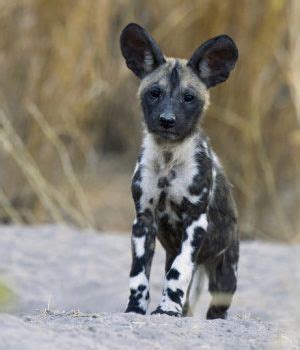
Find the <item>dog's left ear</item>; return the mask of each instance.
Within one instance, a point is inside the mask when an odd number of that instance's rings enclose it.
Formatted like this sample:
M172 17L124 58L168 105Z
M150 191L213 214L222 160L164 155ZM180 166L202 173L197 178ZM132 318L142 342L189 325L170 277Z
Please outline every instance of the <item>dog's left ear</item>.
M194 53L188 62L188 64L205 84L209 88L214 86L227 80L232 69L233 69L238 58L238 50L233 40L228 35L220 35L209 40L202 44Z

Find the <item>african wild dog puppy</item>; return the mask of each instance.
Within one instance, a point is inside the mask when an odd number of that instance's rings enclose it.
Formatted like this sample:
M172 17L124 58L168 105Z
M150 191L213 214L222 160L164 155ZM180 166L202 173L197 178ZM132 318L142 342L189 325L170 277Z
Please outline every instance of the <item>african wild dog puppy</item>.
M207 272L209 283L209 288L212 298L207 314L207 319L224 318L236 288L236 273L239 251L236 209L224 171L205 134L199 125L199 121L209 102L208 89L226 80L237 61L238 51L232 39L224 34L207 41L199 47L188 61L182 59L166 58L152 37L139 25L132 23L125 27L120 38L121 50L128 66L141 80L138 94L141 101L145 123L145 133L141 153L134 172L132 183L132 192L136 210L136 216L132 230L132 250L133 258L130 276L130 296L126 312L145 314L149 303L149 275L157 236L166 251L165 282L160 304L153 313L180 316L190 314L189 296L193 279L193 289L199 294L201 269Z

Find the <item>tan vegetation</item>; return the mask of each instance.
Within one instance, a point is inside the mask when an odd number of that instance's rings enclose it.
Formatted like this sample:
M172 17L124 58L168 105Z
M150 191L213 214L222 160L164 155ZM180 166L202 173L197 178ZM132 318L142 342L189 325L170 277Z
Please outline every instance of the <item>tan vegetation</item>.
M1 221L22 223L61 222L87 227L115 230L129 230L134 212L129 190L131 173L139 146L140 136L140 111L136 99L137 81L126 68L119 51L119 32L128 22L135 21L147 27L163 48L166 55L186 57L203 41L217 34L227 33L235 39L240 51L240 60L230 80L212 91L211 106L206 116L204 124L233 184L241 219L241 230L244 237L291 240L299 238L300 226L299 208L300 188L300 69L300 6L297 0L234 1L202 0L133 1L129 0L9 0L0 0L0 215Z

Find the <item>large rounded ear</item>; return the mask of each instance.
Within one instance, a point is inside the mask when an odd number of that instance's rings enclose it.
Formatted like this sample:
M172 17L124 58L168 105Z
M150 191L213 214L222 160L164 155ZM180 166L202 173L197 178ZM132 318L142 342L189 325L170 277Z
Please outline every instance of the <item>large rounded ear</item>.
M224 81L228 78L231 71L233 69L238 58L238 50L233 40L228 35L220 35L209 40L204 43L197 49L189 60L188 64L196 73L202 81L206 84L207 88L212 87Z
M131 70L140 78L142 78L151 72L164 62L166 62L162 53L160 49L154 40L148 32L143 28L137 24L133 23L129 23L123 30L120 37L120 44L122 53L126 61L127 66Z

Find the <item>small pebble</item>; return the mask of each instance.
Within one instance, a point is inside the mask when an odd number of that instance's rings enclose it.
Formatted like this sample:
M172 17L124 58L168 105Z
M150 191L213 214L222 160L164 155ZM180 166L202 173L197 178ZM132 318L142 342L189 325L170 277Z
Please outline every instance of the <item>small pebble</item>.
M92 332L96 332L96 327L92 326L90 326L89 325L88 330Z

